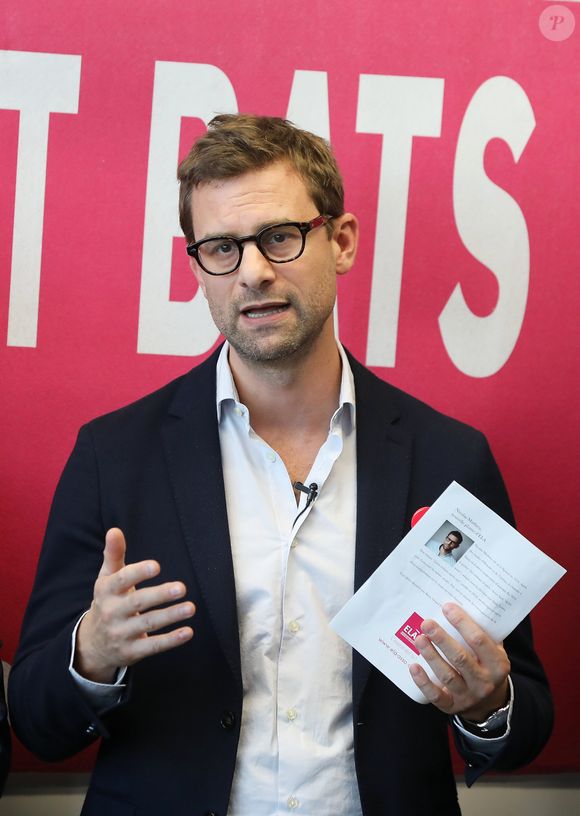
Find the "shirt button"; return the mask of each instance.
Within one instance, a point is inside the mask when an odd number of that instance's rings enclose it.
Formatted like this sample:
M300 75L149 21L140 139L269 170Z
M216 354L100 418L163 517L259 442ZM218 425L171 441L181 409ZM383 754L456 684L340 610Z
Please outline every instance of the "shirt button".
M300 624L295 620L294 620L290 622L289 627L290 633L291 631L295 635L301 628Z
M290 796L287 801L288 807L288 808L293 810L294 809L298 808L299 804L299 800L295 797L294 796Z
M291 722L295 720L298 716L298 712L293 708L289 708L286 712L287 719Z
M241 416L243 415L243 411L238 407L237 406L234 408L234 412L239 416Z
M267 459L272 463L274 463L276 460L276 454L272 451L268 451L266 455Z

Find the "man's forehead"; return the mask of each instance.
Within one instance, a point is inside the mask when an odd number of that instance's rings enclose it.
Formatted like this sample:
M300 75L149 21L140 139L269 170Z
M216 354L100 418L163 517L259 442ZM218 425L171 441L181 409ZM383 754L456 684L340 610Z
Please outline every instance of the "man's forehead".
M303 180L293 168L285 163L276 163L263 168L225 179L208 180L195 187L192 192L191 201L192 215L195 232L216 229L215 222L244 220L244 230L263 224L286 220L302 220L315 215L312 198Z
M242 187L255 185L268 186L269 181L274 186L282 178L288 183L307 189L303 178L289 161L276 161L260 167L249 169L242 173L202 181L193 188L193 194L206 192L219 191L229 188Z

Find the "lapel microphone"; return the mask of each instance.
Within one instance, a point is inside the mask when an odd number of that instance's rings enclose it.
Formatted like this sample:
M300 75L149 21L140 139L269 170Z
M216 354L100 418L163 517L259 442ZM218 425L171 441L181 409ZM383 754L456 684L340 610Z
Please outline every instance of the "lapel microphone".
M293 488L307 495L307 500L304 508L296 517L293 524L293 527L301 516L315 500L318 494L318 485L314 482L307 486L301 482L297 481L293 483Z
M306 505L304 509L307 509L310 505L317 498L318 492L318 485L314 482L307 486L301 482L297 481L293 483L293 488L307 495L307 500Z

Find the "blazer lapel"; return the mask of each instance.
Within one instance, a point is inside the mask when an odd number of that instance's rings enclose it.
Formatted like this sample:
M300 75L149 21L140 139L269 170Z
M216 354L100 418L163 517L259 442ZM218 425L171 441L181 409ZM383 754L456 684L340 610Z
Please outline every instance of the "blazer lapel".
M241 678L238 626L233 565L231 553L216 409L216 362L219 350L215 354L185 377L173 400L167 419L162 431L169 474L183 534L195 571L203 601L224 653L235 677Z
M361 586L399 542L406 532L404 528L407 511L412 455L412 437L399 426L400 413L397 405L396 390L379 379L351 358L351 364L355 380L356 398L357 467L357 519L355 573L355 591ZM354 651L353 664L353 712L356 718L362 694L372 665L358 653Z

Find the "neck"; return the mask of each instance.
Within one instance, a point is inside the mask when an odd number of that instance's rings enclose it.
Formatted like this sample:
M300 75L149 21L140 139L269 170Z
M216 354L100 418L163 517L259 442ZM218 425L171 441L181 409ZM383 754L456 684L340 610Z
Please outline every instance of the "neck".
M230 348L229 363L240 398L249 410L254 431L265 436L269 428L276 428L278 432L298 430L327 430L330 418L338 406L341 376L341 360L334 336L330 333L327 338L320 338L306 351L281 360L267 361L251 361L239 356L235 349Z

